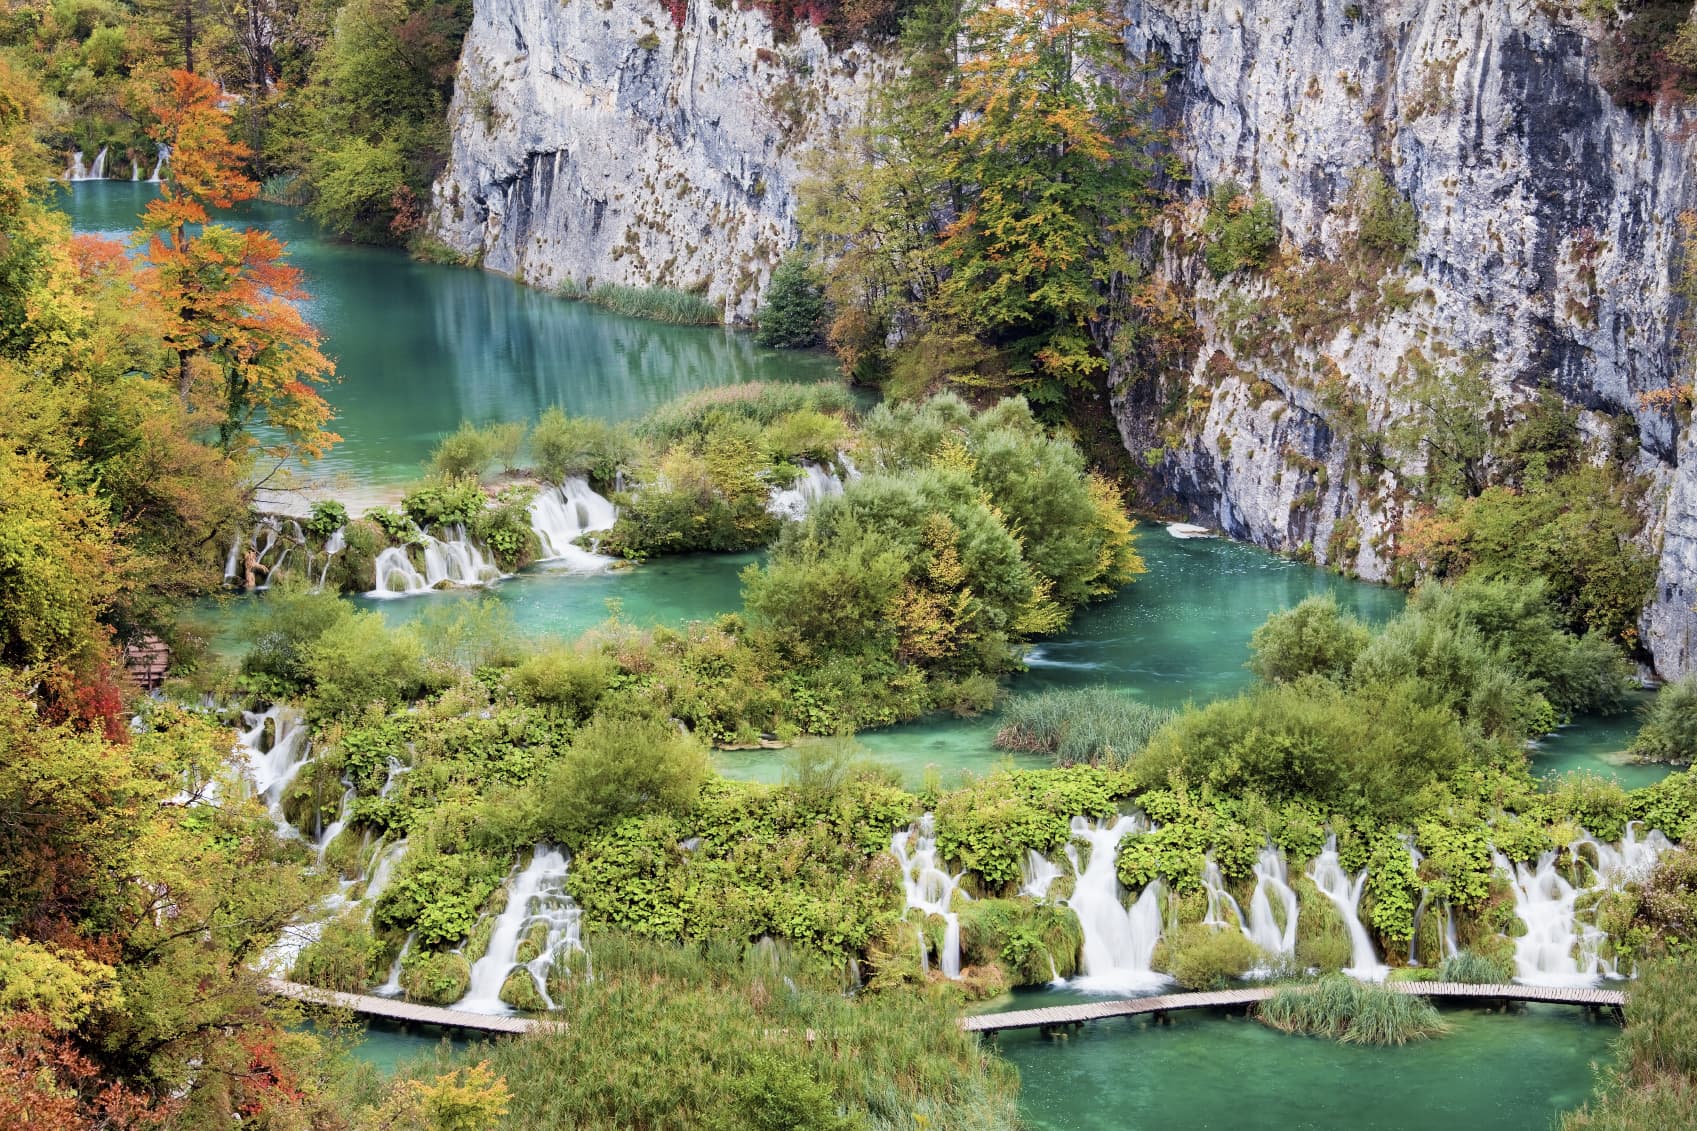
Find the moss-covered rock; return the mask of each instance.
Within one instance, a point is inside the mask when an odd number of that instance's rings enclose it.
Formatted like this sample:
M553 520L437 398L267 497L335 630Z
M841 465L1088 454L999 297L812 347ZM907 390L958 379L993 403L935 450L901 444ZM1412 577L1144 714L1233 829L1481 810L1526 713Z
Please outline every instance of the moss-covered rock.
M878 991L919 984L923 979L923 969L920 954L923 941L918 924L906 920L895 920L869 943L866 955L866 975L868 989Z
M448 1005L464 997L469 988L471 965L464 955L453 953L418 952L407 956L403 963L400 981L406 1000L433 1005Z
M541 955L546 947L549 925L540 921L532 924L521 936L517 947L515 960L519 963L529 963Z
M468 933L461 949L469 962L474 963L483 957L487 950L496 925L496 920L506 907L508 892L504 886L494 892L480 909L478 920Z
M996 964L1014 985L1045 984L1056 976L1069 977L1077 972L1083 936L1076 914L1068 907L1022 899L976 901L963 905L959 913L964 964Z
M1352 945L1347 925L1333 902L1327 897L1306 877L1300 877L1295 884L1299 907L1296 946L1296 961L1299 966L1318 969L1324 973L1336 972L1350 965L1352 958Z
M509 974L500 991L501 1000L516 1009L526 1012L540 1012L548 1009L548 1004L538 989L534 978L528 969L521 967L515 969Z
M361 992L380 979L377 974L382 958L383 947L373 936L368 926L356 915L327 923L318 939L304 947L295 960L290 975L294 980L341 992Z

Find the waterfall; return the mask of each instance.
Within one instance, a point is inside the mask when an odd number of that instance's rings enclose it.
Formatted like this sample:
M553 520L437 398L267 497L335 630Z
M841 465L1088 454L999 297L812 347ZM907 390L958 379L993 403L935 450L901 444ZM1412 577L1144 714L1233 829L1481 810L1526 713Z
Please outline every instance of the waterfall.
M396 786L401 775L409 772L412 768L391 755L387 761L385 782L379 791L379 797L387 797Z
M408 842L403 838L384 848L374 863L362 897L368 918L373 910L376 902L388 885L392 877L394 869L407 850Z
M372 991L373 995L384 997L399 997L402 992L400 978L404 958L413 945L416 937L416 932L409 932L391 964L386 981Z
M327 849L347 826L356 795L356 791L353 786L347 784L338 809L338 814L331 824L321 829L315 844L318 862L322 863Z
M811 507L822 499L843 493L843 483L832 471L811 462L802 462L802 473L790 487L772 490L766 510L770 513L786 520L798 520L804 517Z
M562 561L566 569L576 572L597 572L605 568L612 560L578 546L577 539L586 534L611 529L616 519L616 509L610 501L593 491L583 478L572 477L558 487L540 489L530 505L531 524L542 549L543 560Z
M1022 881L1021 894L1037 900L1045 899L1051 885L1062 873L1058 865L1033 849L1028 849L1027 855L1022 871Z
M1452 905L1447 900L1444 905L1445 913L1445 928L1444 935L1445 957L1454 957L1460 950Z
M1254 869L1256 884L1252 897L1246 933L1252 942L1270 954L1294 954L1298 915L1297 895L1288 882L1288 871L1284 855L1274 846L1268 843L1260 852ZM1274 910L1275 898L1283 913L1282 927Z
M1151 969L1152 956L1161 934L1160 882L1149 883L1128 912L1117 874L1118 845L1125 835L1149 831L1149 824L1141 818L1121 815L1106 823L1093 824L1082 817L1074 817L1071 827L1073 839L1087 842L1090 856L1081 868L1076 845L1069 842L1065 850L1076 876L1074 892L1066 902L1079 919L1084 938L1081 959L1082 974L1070 984L1088 992L1137 994L1163 984L1168 980Z
M1514 940L1516 977L1519 982L1541 985L1589 985L1602 973L1597 949L1603 932L1577 921L1575 906L1580 892L1558 872L1559 850L1544 852L1534 868L1511 862L1499 852L1493 852L1493 862L1512 880L1516 913L1526 928L1525 935Z
M63 175L63 179L70 181L81 181L87 179L87 172L84 162L84 153L80 150L74 150L71 159Z
M1352 943L1352 965L1343 972L1361 980L1380 981L1388 975L1388 967L1378 962L1370 936L1359 920L1358 907L1367 876L1366 868L1352 879L1340 866L1335 834L1328 836L1321 854L1313 863L1308 874L1321 892L1334 903L1345 922Z
M1247 938L1251 932L1241 908L1225 887L1220 870L1210 855L1205 860L1202 882L1207 898L1203 924L1208 926L1241 929ZM1225 914L1229 908L1230 918Z
M1607 935L1595 925L1578 920L1577 903L1581 894L1615 888L1647 874L1671 843L1658 831L1652 831L1642 840L1638 839L1637 822L1629 823L1618 848L1585 834L1565 847L1578 886L1560 873L1561 849L1543 853L1534 867L1508 861L1501 853L1493 852L1494 863L1511 879L1517 914L1527 931L1515 941L1516 981L1535 985L1591 985L1602 976L1619 976L1614 963L1600 954ZM1584 883L1583 869L1591 871L1590 883Z
M140 182L141 178L139 163L132 163L132 182Z
M501 989L515 969L527 969L544 1001L553 1006L546 990L546 976L559 954L580 948L578 921L580 912L563 888L569 862L560 851L537 844L531 861L511 882L506 906L498 917L485 954L472 967L468 993L453 1008L478 1013L504 1013L512 1011L500 998ZM537 923L547 924L547 936L539 955L521 965L516 956L527 932Z
M424 568L422 572L414 565L405 547L388 547L377 556L374 566L374 589L365 595L370 598L390 598L417 595L442 587L472 587L498 580L503 576L495 565L485 558L480 548L470 539L462 526L456 525L444 532L452 536L441 540L428 534L421 534Z
M104 179L109 147L103 145L98 152L94 162L88 174L88 180L99 180Z
M1418 966L1420 961L1418 950L1419 931L1428 903L1429 889L1422 884L1418 902L1413 914L1407 962L1411 966ZM1409 856L1412 870L1418 882L1419 869L1424 857L1415 845L1412 837L1404 833L1401 839Z
M960 875L951 876L943 870L937 857L934 818L929 812L921 818L917 828L898 831L892 838L891 851L901 865L906 910L918 909L927 914L938 914L945 920L945 933L940 956L941 970L946 977L954 979L960 976L960 928L958 915L950 908L958 887ZM923 938L921 944L922 965L928 966Z
M266 804L280 835L293 838L299 835L284 815L281 804L282 793L308 760L308 727L298 712L288 706L276 705L261 713L243 712L243 728L238 734L237 745L257 796Z
M149 183L159 183L161 179L161 174L170 157L170 149L165 143L159 143L157 151L156 165L148 179Z

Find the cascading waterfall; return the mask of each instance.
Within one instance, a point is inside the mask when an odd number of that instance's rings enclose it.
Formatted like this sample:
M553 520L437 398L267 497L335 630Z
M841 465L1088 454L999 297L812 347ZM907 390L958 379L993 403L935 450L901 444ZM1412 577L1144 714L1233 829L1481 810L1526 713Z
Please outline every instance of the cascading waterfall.
M372 991L374 995L384 997L399 997L403 992L400 980L404 958L415 942L417 932L409 932L391 964L386 980Z
M1508 861L1501 853L1492 853L1495 864L1512 881L1517 915L1527 930L1515 942L1516 980L1531 985L1591 985L1603 976L1619 976L1615 964L1601 953L1607 936L1598 926L1579 920L1576 907L1581 894L1611 889L1648 874L1663 851L1672 846L1665 836L1654 829L1640 841L1636 822L1627 825L1619 848L1584 834L1566 847L1571 874L1582 883L1576 885L1559 871L1563 849L1545 852L1534 867ZM1582 882L1586 871L1590 872L1590 883Z
M1358 907L1367 877L1366 868L1352 878L1344 871L1339 860L1335 835L1329 835L1322 852L1312 864L1308 874L1321 892L1334 903L1345 922L1352 943L1352 965L1343 972L1361 980L1380 981L1389 975L1388 967L1378 962L1370 936L1359 920Z
M1037 900L1045 899L1054 880L1063 874L1058 865L1033 849L1028 849L1026 859L1022 871L1022 881L1021 894Z
M75 150L63 175L63 179L69 181L80 181L88 179L87 170L84 161L84 153L80 150Z
M1076 876L1074 891L1066 902L1078 917L1084 938L1081 959L1081 975L1070 984L1088 992L1138 994L1166 983L1167 979L1151 969L1152 956L1161 935L1160 882L1149 883L1128 911L1123 902L1123 891L1117 876L1118 845L1124 836L1149 831L1151 826L1142 817L1121 815L1104 824L1076 816L1071 823L1072 838L1087 843L1090 856L1081 866L1076 843L1067 844L1066 854Z
M814 463L802 462L802 473L790 487L772 490L766 510L770 513L786 520L801 520L815 503L827 497L843 494L844 485L833 471Z
M1260 852L1254 869L1256 883L1252 896L1246 932L1250 940L1263 950L1273 954L1294 955L1298 915L1297 895L1289 883L1287 864L1282 852L1269 843ZM1282 924L1275 910L1275 899L1282 912Z
M1535 867L1510 862L1501 852L1493 852L1493 861L1512 881L1516 913L1527 930L1515 942L1516 981L1538 985L1590 985L1602 974L1598 949L1603 932L1577 921L1575 907L1580 891L1557 871L1560 850L1544 852Z
M94 162L88 173L88 180L99 180L104 179L109 147L103 145L98 152Z
M443 532L451 536L442 540L428 534L421 534L424 568L422 572L416 567L405 547L388 547L377 556L374 568L374 589L365 595L370 598L394 598L426 593L443 586L466 587L483 585L500 579L503 575L468 536L463 526L456 525Z
M132 163L132 182L141 182L141 172L139 163Z
M542 547L542 560L557 562L566 570L599 573L613 560L581 547L576 542L583 535L610 529L616 521L616 509L610 501L593 491L585 480L573 476L557 487L540 489L530 504L531 525Z
M960 976L960 928L958 916L951 908L961 878L943 871L937 856L934 817L927 812L920 820L916 829L899 830L892 838L891 851L901 865L906 909L939 915L945 920L945 933L940 956L940 967L946 978L955 979ZM923 941L921 947L922 962L925 956Z
M160 183L161 175L170 157L170 149L165 143L159 143L157 151L156 164L148 179L148 183Z
M1246 936L1250 936L1250 927L1238 903L1225 887L1222 874L1216 862L1209 855L1205 858L1202 882L1207 899L1203 924L1214 927L1240 929Z
M1418 944L1420 928L1428 905L1429 889L1423 885L1412 919L1412 924L1407 961L1410 966L1419 966ZM1419 869L1424 858L1410 837L1405 835L1401 838L1409 856L1413 873L1418 878Z
M538 844L531 860L511 882L507 904L496 921L485 955L472 966L468 992L453 1008L478 1013L506 1013L512 1010L499 996L502 988L513 971L526 968L543 1000L552 1006L546 987L547 975L558 955L581 948L579 932L580 911L563 889L569 862L559 850ZM539 954L527 963L519 963L517 956L525 935L538 923L547 924L546 939Z
M408 845L407 839L403 838L384 847L374 862L362 896L368 919L376 903L392 878L394 869L406 852Z
M327 826L323 827L320 831L315 844L318 862L322 863L326 852L329 847L346 827L351 816L352 808L357 793L352 785L347 785L339 805L337 817Z
M281 802L283 791L309 760L308 727L298 711L283 705L275 705L261 713L243 712L243 726L238 735L237 745L256 794L266 805L280 835L291 838L300 836L283 813Z

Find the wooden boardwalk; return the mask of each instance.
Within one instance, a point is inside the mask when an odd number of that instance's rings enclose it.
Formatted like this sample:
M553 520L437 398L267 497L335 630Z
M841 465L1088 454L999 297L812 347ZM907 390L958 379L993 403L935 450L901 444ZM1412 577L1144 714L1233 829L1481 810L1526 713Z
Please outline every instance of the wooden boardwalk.
M407 1002L397 999L332 991L279 979L262 979L263 988L271 995L399 1022L436 1025L441 1027L511 1035L553 1031L563 1028L563 1023L525 1017L514 1014L504 1015L480 1014Z
M1255 987L1204 993L1189 993L1081 1003L1018 1011L972 1015L961 1019L961 1028L971 1032L994 1032L1025 1028L1048 1028L1116 1017L1167 1013L1182 1010L1247 1006L1272 997L1275 987ZM1493 984L1487 985L1429 982L1392 982L1386 984L1398 992L1443 999L1508 1000L1578 1005L1617 1010L1625 1003L1622 991L1575 987L1543 987L1514 984Z

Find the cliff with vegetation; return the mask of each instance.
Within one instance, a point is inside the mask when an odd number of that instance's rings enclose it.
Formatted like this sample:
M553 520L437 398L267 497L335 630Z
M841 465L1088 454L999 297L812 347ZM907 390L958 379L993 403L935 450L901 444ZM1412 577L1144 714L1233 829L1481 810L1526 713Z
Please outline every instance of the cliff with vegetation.
M727 321L748 321L773 264L796 240L797 187L808 151L831 143L858 119L871 90L877 59L863 48L832 51L813 27L781 35L764 12L731 5L690 4L675 18L655 0L619 0L603 5L560 4L551 0L492 0L479 4L464 46L457 90L450 114L453 137L451 163L436 186L432 229L441 242L488 268L543 287L604 284L665 287L701 293L723 306Z
M1451 463L1504 461L1494 446L1544 393L1573 407L1591 458L1611 461L1632 484L1648 523L1637 539L1649 551L1661 543L1660 574L1643 629L1662 669L1684 671L1692 660L1697 563L1689 448L1665 392L1680 378L1682 212L1693 205L1692 153L1683 110L1631 103L1608 30L1544 3L1425 0L1382 4L1150 0L1132 5L1133 49L1172 68L1166 100L1192 182L1162 269L1196 319L1196 351L1180 379L1120 371L1115 405L1127 446L1145 456L1174 505L1237 536L1379 578L1397 571L1396 550L1421 501L1444 494ZM1257 208L1276 217L1277 243L1226 249L1219 237ZM1487 434L1455 438L1461 416L1481 422Z

